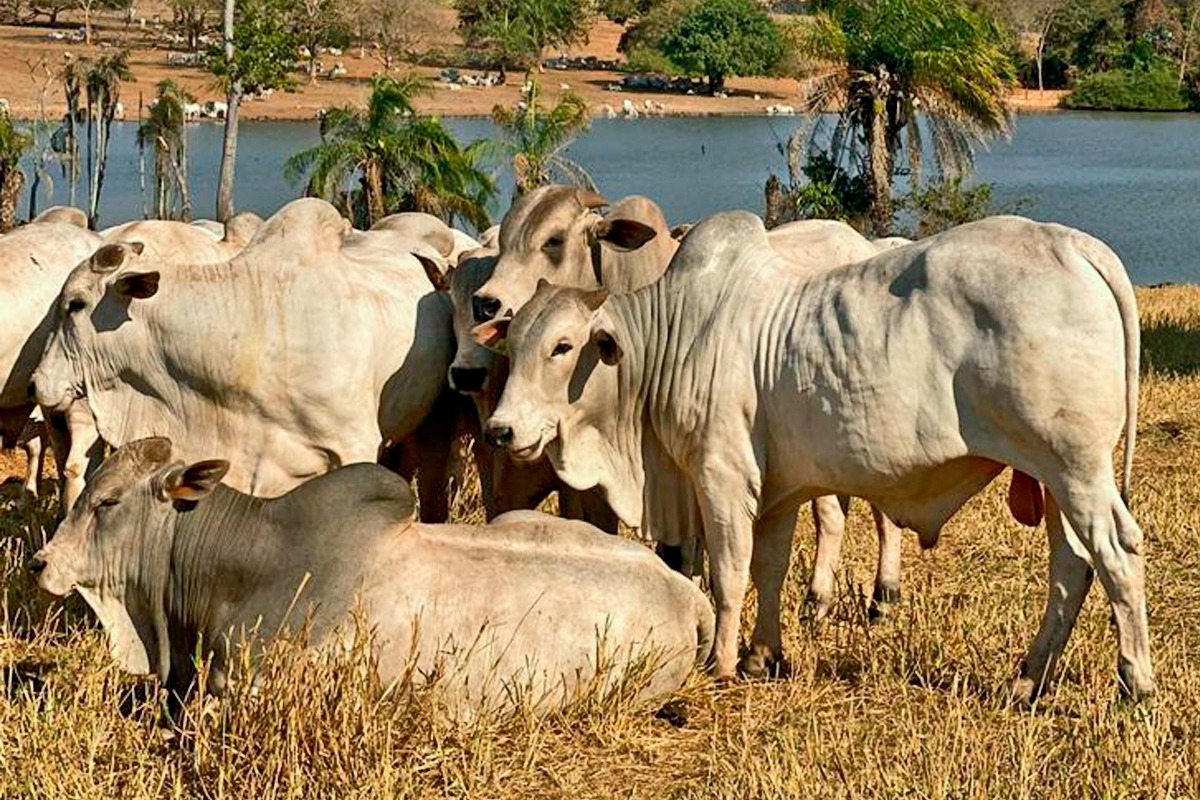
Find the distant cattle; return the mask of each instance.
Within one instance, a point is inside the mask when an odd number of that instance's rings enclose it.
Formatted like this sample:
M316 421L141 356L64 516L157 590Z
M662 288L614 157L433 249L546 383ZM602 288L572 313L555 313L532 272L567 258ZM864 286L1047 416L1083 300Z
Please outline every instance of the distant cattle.
M714 617L708 599L694 584L669 570L643 546L605 535L590 526L530 512L505 515L486 527L425 525L413 521L413 498L402 478L376 465L354 465L314 479L278 499L263 501L218 484L230 464L216 459L189 463L176 459L168 439L152 438L127 443L105 462L49 543L28 562L42 589L60 597L77 590L100 619L115 657L127 671L156 674L174 696L181 697L193 686L198 657L209 663L208 689L224 694L239 633L258 629L264 637L308 623L309 642L319 645L353 640L356 612L372 634L380 677L386 684L410 674L417 682L438 679L449 714L467 717L481 709L526 704L541 711L560 707L583 692L615 687L633 678L644 681L639 696L649 699L678 689L696 664L705 664L711 646Z

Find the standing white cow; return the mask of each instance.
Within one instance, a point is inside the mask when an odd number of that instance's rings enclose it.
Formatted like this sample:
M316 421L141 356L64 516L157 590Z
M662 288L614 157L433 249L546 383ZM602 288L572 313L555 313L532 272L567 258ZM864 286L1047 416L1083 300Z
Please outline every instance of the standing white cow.
M1154 691L1145 605L1142 534L1115 485L1112 451L1125 431L1125 480L1128 487L1136 427L1139 333L1134 294L1121 262L1102 242L1075 230L1016 218L989 218L843 268L799 275L772 250L760 220L749 213L715 215L691 231L662 281L626 296L542 286L515 318L485 322L476 332L483 343L507 339L510 377L487 432L521 461L548 456L562 479L579 490L599 486L620 518L665 539L675 530L674 503L660 488L686 484L698 500L717 604L716 674L730 677L736 672L741 611L750 578L757 587L759 610L745 671L759 675L782 656L778 612L798 503L832 491L865 497L932 547L945 521L1008 465L1046 486L1045 505L1052 552L1047 610L1013 691L1020 700L1031 700L1051 676L1096 570L1110 600L1119 640L1118 670L1122 687L1136 698Z
M570 187L544 187L517 201L506 215L500 229L500 252L472 265L467 274L451 272L451 295L454 301L458 350L451 372L451 386L475 396L481 420L486 420L498 401L505 365L481 351L466 331L471 319L479 323L503 312L519 310L539 280L582 289L604 288L615 293L633 291L659 278L678 245L656 203L636 196L615 203L605 216L596 211L608 204L601 196ZM790 223L769 231L769 243L800 272L823 270L873 257L880 249L848 225L834 221L816 220ZM817 544L810 593L815 619L823 618L832 604L849 499L831 495L813 499ZM871 612L878 615L900 598L900 531L877 509L872 508L880 547ZM490 482L497 494L526 502L543 497L558 483L545 474L545 467L531 464L515 468L498 459L493 470L507 473L504 479ZM662 546L659 551L672 566L691 572L697 568L695 546L703 539L695 523L690 537L679 529L685 547ZM586 520L615 531L616 519L604 520L604 504L592 494L565 493L573 511L583 509ZM683 485L666 494L676 498L678 519L697 521L694 504ZM465 306L470 291L471 307Z
M250 246L232 260L221 264L174 265L149 257L138 243L108 244L72 272L59 295L55 329L35 377L39 403L58 410L86 394L103 440L114 446L149 435L168 435L185 458L218 451L231 454L230 484L263 497L279 495L308 478L344 464L377 460L385 445L404 443L417 433L441 395L453 349L450 303L433 289L413 252L421 248L392 232L354 232L329 203L308 199L294 201L266 222ZM422 516L436 518L445 516L444 471L450 445L422 452Z
M29 390L31 379L52 330L54 321L54 300L71 270L102 244L100 238L86 229L86 219L74 209L48 209L32 223L0 237L0 295L3 299L3 312L0 316L0 439L5 447L24 444L30 457L25 485L28 493L36 495L44 444L40 429L26 429L34 403ZM55 451L60 460L66 453L61 444Z

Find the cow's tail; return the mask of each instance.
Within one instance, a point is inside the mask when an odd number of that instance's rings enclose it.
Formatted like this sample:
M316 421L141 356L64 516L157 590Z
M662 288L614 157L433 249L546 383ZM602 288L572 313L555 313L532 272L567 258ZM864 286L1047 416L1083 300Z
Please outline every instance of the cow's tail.
M711 662L711 657L715 640L715 616L711 605L706 595L693 585L696 590L692 593L697 621L697 646L695 662L697 668L701 670L707 669Z
M1080 252L1105 282L1112 294L1117 305L1123 329L1125 346L1126 412L1123 475L1121 494L1122 499L1128 506L1129 500L1136 435L1140 360L1140 326L1134 290L1127 273L1119 258L1109 247L1093 237L1083 234L1075 236Z

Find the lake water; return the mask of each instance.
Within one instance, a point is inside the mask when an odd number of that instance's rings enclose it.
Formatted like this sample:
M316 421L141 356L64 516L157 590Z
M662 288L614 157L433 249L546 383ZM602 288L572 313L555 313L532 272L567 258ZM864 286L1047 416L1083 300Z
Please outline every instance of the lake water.
M1038 220L1061 222L1095 234L1115 247L1136 283L1200 282L1200 115L1060 113L1019 118L1012 142L998 143L978 157L978 178L995 183L995 199L1002 208L1021 203L1021 212ZM763 117L741 118L674 118L631 121L599 120L572 147L570 156L588 169L608 197L640 193L657 199L672 223L693 220L723 209L743 208L762 213L762 186L769 172L785 170L775 146L792 132L798 120ZM315 144L318 137L316 123L248 122L241 126L236 192L237 208L268 215L299 192L283 178L282 163L292 154ZM102 203L103 225L141 216L134 123L116 124ZM209 217L213 210L222 131L217 124L189 125L190 176L196 215ZM448 124L463 142L490 135L494 130L487 120L450 120ZM66 202L66 184L56 173L54 202Z

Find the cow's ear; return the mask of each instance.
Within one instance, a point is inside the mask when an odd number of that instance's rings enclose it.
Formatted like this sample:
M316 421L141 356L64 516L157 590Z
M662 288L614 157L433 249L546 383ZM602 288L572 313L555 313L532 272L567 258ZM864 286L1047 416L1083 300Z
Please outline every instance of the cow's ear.
M200 461L187 466L181 465L172 468L162 479L162 497L167 500L194 502L202 499L213 491L230 468L229 461L216 459Z
M159 271L151 271L142 273L129 273L121 276L114 283L114 287L119 294L127 298L136 299L146 299L152 297L158 292L160 276Z
M144 245L140 241L130 243L110 243L99 248L92 256L90 262L91 270L98 274L107 274L115 271L123 265L130 254L139 255L144 251Z
M447 276L448 270L443 271L443 265L439 264L437 260L423 253L415 253L414 251L413 255L421 264L427 277L436 291L443 292L447 292L450 288Z
M614 332L605 325L593 325L590 340L597 348L601 360L605 365L614 366L623 358L623 350Z
M591 239L595 242L602 242L619 251L624 252L635 250L655 238L657 231L653 228L637 220L617 217L599 220L591 231Z
M581 300L589 311L595 311L601 307L609 297L609 291L602 287L592 291L586 291L582 293Z
M604 207L610 204L605 198L596 191L585 189L579 189L576 193L576 198L582 208L586 210L592 210Z
M504 317L490 320L480 324L472 329L472 336L479 345L502 355L507 354L507 334L512 317Z

